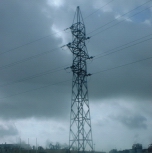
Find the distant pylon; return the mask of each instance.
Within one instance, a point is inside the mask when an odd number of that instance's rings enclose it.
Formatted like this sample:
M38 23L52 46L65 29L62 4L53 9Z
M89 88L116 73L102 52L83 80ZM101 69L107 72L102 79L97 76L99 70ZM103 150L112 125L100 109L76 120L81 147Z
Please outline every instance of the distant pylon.
M68 48L70 49L73 54L73 62L71 67L72 73L73 71L72 88L71 111L70 118L70 124L69 145L69 149L72 150L77 150L78 152L93 151L93 150L92 130L91 125L90 112L88 94L87 77L91 75L87 73L87 66L86 61L93 57L89 57L85 43L85 41L90 38L86 36L85 27L81 13L79 7L77 7L72 26L70 27L72 35L72 42L67 44Z

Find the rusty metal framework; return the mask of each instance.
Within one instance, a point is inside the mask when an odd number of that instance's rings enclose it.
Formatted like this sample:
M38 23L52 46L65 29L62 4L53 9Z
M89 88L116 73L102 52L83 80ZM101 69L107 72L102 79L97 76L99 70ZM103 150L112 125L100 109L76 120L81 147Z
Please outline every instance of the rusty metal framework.
M72 42L67 44L68 47L73 54L73 62L71 67L72 73L73 71L72 88L71 111L70 118L70 124L69 145L69 149L72 150L76 150L79 152L84 152L88 150L93 151L93 147L92 132L90 114L89 101L88 94L87 77L91 75L87 73L87 65L86 61L91 58L88 54L85 42L90 37L86 37L85 27L81 13L79 7L77 7L72 26L70 27L72 35Z

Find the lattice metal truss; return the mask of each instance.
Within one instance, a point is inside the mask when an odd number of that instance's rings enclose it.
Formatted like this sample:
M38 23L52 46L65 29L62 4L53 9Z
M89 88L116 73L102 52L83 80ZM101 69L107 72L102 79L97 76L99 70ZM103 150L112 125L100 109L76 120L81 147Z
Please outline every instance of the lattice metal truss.
M89 57L85 43L85 41L90 37L86 37L85 28L85 27L81 13L79 7L77 7L72 26L70 27L72 35L72 43L67 44L68 48L70 49L73 54L73 63L71 67L72 73L73 71L72 88L71 111L70 118L70 126L69 145L69 149L72 150L76 150L79 152L84 152L87 150L93 151L93 150L92 130L91 125L90 112L88 95L87 78L87 77L91 75L92 74L87 74L87 66L86 61L92 57Z

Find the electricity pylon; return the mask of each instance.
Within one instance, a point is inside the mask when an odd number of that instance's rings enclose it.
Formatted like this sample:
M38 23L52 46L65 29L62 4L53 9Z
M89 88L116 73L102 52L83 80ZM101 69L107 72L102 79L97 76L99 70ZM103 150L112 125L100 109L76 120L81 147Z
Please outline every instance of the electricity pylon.
M89 105L88 90L87 81L87 77L91 75L87 73L87 65L86 61L93 57L89 57L85 43L85 41L90 38L86 36L85 27L81 13L79 7L77 7L72 26L70 27L72 35L72 42L67 44L68 48L70 49L73 54L73 62L71 67L70 67L73 73L72 86L72 94L71 105L70 124L69 145L69 149L72 150L76 150L79 152L84 152L88 150L93 151L92 129L91 126L90 110Z

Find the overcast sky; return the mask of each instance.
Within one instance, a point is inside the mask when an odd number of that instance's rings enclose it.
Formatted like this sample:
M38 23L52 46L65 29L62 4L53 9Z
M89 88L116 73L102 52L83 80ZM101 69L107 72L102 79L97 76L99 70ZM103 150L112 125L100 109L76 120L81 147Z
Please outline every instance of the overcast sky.
M145 149L152 141L152 70L152 1L147 0L74 0L0 0L0 97L0 143L18 143L20 138L26 144L29 138L30 145L34 145L37 137L38 144L46 147L50 142L54 143L68 144L71 97L71 84L72 74L69 69L63 70L72 64L72 54L67 47L60 48L72 41L72 36L69 29L65 31L65 29L70 27L72 24L76 7L80 6L86 28L87 36L91 36L91 39L86 41L87 48L90 56L94 56L93 60L88 61L88 73L93 74L88 79L88 85L92 127L93 141L96 150L101 151L108 151L115 148L119 150L126 149L130 149L134 143L141 143Z

